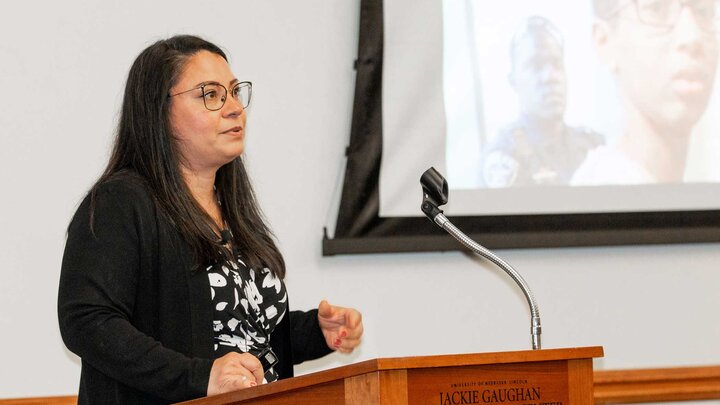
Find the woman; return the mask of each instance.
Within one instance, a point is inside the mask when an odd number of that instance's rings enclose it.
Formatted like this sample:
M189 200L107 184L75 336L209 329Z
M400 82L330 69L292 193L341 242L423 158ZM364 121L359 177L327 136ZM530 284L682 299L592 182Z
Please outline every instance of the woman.
M139 55L129 72L114 149L107 168L78 209L70 225L61 274L58 305L60 328L66 346L83 359L78 403L120 404L173 402L245 388L294 375L292 365L336 351L350 352L358 345L363 330L360 313L352 309L332 306L323 300L316 311L290 313L284 284L285 264L260 213L242 161L247 111L251 95L251 83L238 81L231 72L225 54L217 46L194 36L178 36L152 44Z

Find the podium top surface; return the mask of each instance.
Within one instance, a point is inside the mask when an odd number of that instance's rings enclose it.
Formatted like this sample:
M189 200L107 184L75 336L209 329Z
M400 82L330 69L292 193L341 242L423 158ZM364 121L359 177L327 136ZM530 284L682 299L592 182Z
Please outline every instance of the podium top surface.
M308 374L289 379L282 380L269 384L258 386L252 389L239 391L219 396L227 398L231 397L235 401L259 397L273 393L296 389L375 372L389 370L473 366L496 364L503 364L570 360L603 357L603 348L599 346L588 347L566 348L501 352L460 354L388 358L379 358ZM196 403L211 404L214 397L208 397L182 403L191 404ZM218 400L218 404L225 403Z
M353 375L382 370L405 369L479 365L518 363L604 357L603 349L600 345L592 347L567 348L551 349L482 353L442 355L374 359L346 366L340 367L334 370L345 369L356 371Z

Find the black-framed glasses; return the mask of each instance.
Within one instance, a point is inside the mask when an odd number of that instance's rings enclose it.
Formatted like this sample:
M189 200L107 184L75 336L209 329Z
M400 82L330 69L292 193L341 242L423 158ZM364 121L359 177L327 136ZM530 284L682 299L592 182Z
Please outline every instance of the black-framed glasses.
M720 12L720 0L634 0L631 2L634 7L639 21L646 25L670 30L676 25L681 15L683 8L686 7L691 11L699 27L707 31L716 31Z
M168 97L172 97L200 89L200 96L203 100L205 108L211 111L216 111L221 109L224 105L227 98L228 91L226 87L219 83L206 83L188 90L179 92L174 94L169 94ZM245 110L248 108L250 103L252 92L252 83L248 81L245 81L234 84L230 91L231 96L241 104Z

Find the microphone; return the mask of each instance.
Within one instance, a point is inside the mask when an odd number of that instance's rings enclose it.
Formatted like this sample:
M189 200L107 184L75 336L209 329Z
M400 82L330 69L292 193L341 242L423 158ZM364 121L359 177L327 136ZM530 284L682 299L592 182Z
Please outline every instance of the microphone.
M233 238L232 232L228 229L223 229L221 230L220 231L220 237L219 244L224 245L228 244Z
M443 229L463 245L479 255L489 260L508 274L521 289L529 305L531 314L531 331L532 349L537 350L541 348L541 326L539 310L534 297L527 284L520 274L506 262L492 252L471 239L451 223L438 207L448 202L448 185L446 179L432 166L423 173L420 180L423 190L423 200L421 204L421 210L430 220Z

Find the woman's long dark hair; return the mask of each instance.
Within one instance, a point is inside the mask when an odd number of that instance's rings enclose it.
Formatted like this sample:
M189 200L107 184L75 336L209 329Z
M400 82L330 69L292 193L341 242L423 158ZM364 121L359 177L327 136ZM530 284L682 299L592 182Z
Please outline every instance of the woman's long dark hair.
M171 129L169 118L169 91L177 81L190 57L203 49L227 59L225 53L216 45L195 36L181 35L156 42L144 50L133 63L128 76L115 142L109 162L104 172L91 191L91 202L100 185L124 173L137 175L146 182L160 211L167 215L194 253L196 269L209 263L231 259L231 252L218 244L218 236L213 230L213 221L193 197L180 172L181 156ZM223 216L233 235L233 242L248 265L257 269L266 267L282 279L286 273L284 261L262 216L241 157L239 157L217 170L215 184Z

